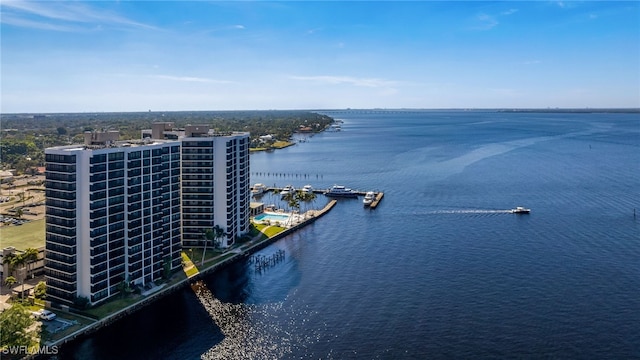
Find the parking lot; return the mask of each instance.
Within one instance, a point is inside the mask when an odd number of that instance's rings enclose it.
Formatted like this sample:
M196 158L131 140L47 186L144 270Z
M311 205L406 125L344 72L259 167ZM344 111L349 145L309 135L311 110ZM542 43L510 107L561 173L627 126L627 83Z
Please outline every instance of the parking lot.
M20 219L13 217L2 215L0 213L0 223L16 225L18 226L28 222L31 221L28 219Z
M62 331L78 323L75 320L71 321L63 319L58 316L54 319L49 321L45 320L37 320L41 321L42 325L49 333L54 334L60 331Z

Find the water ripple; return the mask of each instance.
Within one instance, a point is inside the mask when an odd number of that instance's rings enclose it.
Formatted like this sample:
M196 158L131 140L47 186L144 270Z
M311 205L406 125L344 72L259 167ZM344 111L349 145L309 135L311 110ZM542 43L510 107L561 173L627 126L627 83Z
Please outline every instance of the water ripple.
M307 321L314 313L307 310L297 310L295 314L293 310L284 308L282 302L263 305L258 305L225 303L216 298L210 290L201 282L192 285L198 299L225 337L222 341L201 355L201 359L213 360L218 359L268 359L281 358L294 350L298 350L318 341L319 333L313 330L309 331ZM305 333L292 330L305 327ZM281 316L287 320L282 324L280 318Z

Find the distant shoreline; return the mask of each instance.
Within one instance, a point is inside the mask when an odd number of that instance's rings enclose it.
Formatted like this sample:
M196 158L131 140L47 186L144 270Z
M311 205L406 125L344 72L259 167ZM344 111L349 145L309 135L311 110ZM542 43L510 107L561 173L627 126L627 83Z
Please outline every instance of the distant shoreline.
M511 112L534 113L640 113L640 108L592 108L594 109L588 108L583 109L577 108L573 108L561 109L555 108L557 109L500 109L496 112Z
M299 110L299 111L319 113L326 112L344 112L397 111L467 111L496 112L553 113L640 113L640 108L341 108L343 109L315 109ZM45 115L97 115L130 114L148 114L152 112L138 111L87 111L85 112L26 112L0 113L0 116L22 116ZM231 113L255 112L274 113L280 111L287 112L291 110L208 110L210 111L200 110L195 111L187 110L169 110L167 111L155 111L152 113L167 113L171 114L182 113L222 113L226 114Z

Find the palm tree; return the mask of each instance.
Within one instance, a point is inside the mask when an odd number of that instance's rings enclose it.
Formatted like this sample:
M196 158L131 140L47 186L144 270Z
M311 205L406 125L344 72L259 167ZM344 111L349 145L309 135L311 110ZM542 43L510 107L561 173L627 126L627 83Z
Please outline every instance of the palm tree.
M37 261L38 255L38 250L34 248L27 248L24 253L23 256L25 257L27 264L27 276L32 269L31 269L34 262ZM31 273L32 277L33 279L33 273L32 275Z
M299 212L300 207L300 203L299 199L301 195L299 194L303 191L295 191L297 192L286 195L284 199L286 200L289 207L295 209ZM287 222L292 221L294 216L290 216L287 220Z
M27 259L24 253L22 254L17 254L14 258L14 266L19 267L24 270L25 270L25 265L27 261ZM24 284L26 276L26 271L22 274L20 281L22 285L22 297L24 300Z
M21 254L15 254L14 258L13 259L13 263L16 268L24 268L27 262L27 258L24 253Z
M19 256L15 253L9 253L3 257L2 263L4 264L8 264L9 266L9 274L12 274L15 268L16 262L16 257Z
M313 192L309 191L310 192L301 192L297 194L298 198L298 200L305 203L312 202L316 199L317 195ZM306 210L305 208L305 212L306 214Z
M20 219L21 219L24 213L25 212L21 209L23 208L18 208L16 211L16 216Z
M205 256L207 245L208 242L214 240L215 235L213 230L211 229L206 229L204 233L205 242L202 256L201 265L205 264L204 263Z
M299 209L299 203L298 196L299 191L295 191L297 192L292 192L288 193L283 196L283 200L285 200L290 208L295 208Z
M5 285L9 287L9 288L13 286L17 281L15 277L13 276L8 276L5 280Z
M224 230L219 225L215 225L213 229L214 237L214 246L219 247L221 242L220 240L224 235L225 237Z

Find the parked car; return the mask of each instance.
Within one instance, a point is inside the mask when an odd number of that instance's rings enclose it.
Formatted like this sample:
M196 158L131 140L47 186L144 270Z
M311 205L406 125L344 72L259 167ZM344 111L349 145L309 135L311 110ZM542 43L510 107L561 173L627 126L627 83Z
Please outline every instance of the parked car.
M54 319L56 318L56 314L48 310L41 310L40 313L40 319L49 321Z

